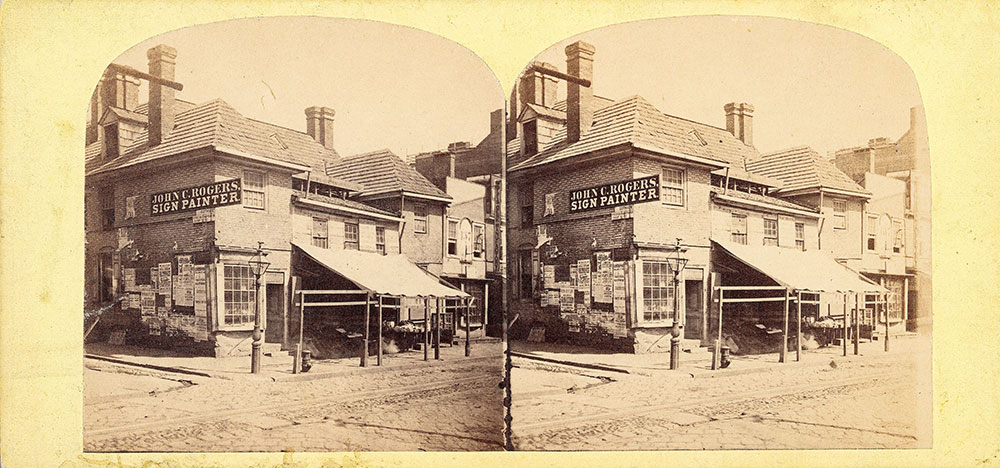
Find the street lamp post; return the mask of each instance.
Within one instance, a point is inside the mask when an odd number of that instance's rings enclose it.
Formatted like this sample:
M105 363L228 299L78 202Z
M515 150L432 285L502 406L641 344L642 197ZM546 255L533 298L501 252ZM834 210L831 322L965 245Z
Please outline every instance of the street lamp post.
M668 259L668 263L673 273L673 320L671 332L670 361L670 369L675 370L679 368L679 359L681 335L680 327L678 303L679 281L679 276L685 267L688 259L681 256L683 251L681 247L681 238L677 238L675 245L675 256Z
M260 372L261 348L263 335L259 302L259 293L260 277L267 271L269 264L263 258L266 254L262 248L263 242L258 242L258 246L255 256L251 258L248 262L251 272L254 276L255 280L254 284L255 288L254 301L254 326L252 338L251 373L256 374Z

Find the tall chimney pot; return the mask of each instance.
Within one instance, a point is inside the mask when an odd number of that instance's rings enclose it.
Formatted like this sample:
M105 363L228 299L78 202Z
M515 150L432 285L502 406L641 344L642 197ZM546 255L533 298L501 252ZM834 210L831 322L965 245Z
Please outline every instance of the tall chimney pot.
M752 123L754 107L746 103L738 103L732 102L725 105L724 109L726 113L726 129L738 139L748 145L753 146L753 127Z
M571 143L579 140L584 132L588 131L593 121L594 106L593 101L593 91L591 87L585 87L573 82L567 82L567 141ZM596 49L593 45L580 41L571 44L565 48L567 67L567 74L593 82L593 59Z
M334 122L335 112L333 109L326 107L313 106L305 109L306 121L306 131L316 141L328 149L334 150Z
M174 89L163 85L150 79L149 88L148 117L148 140L150 147L160 144L173 128L175 117L175 93ZM172 47L161 44L147 50L147 56L149 63L149 73L162 79L171 81L175 80L175 70L177 51Z

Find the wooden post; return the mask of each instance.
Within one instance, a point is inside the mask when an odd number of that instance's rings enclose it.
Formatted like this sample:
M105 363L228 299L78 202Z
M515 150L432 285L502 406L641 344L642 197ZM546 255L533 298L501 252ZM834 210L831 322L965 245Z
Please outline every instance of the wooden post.
M796 332L796 360L797 362L801 360L801 356L802 346L801 342L802 338L801 326L802 316L802 292L798 290L797 295L797 309Z
M853 341L854 355L859 355L859 343L860 331L861 311L860 307L861 299L860 295L864 293L855 293L855 308L853 320L854 327L853 334Z
M430 333L429 335L430 316L429 311L428 300L426 297L424 300L424 334L423 338L424 361L429 361L429 341Z
M715 341L715 346L712 369L715 370L722 364L719 360L721 356L722 336L722 325L724 301L724 291L720 287L719 292L718 335Z
M464 300L465 304L465 335L466 333L465 342L465 356L470 358L471 352L470 336L471 326L471 301L467 298Z
M360 367L367 367L370 336L370 315L371 310L370 303L370 294L366 293L364 312L365 316L363 334L363 346Z
M439 306L435 315L434 328L434 360L440 360L440 343L442 319L442 313L446 308L446 299L439 299L438 302Z
M904 325L904 330L908 329L907 325L909 321L908 304L908 288L909 280L906 276L904 278L902 302L902 317Z
M382 330L383 326L383 299L382 295L378 295L377 316L378 317L377 324L378 328L377 337L378 340L377 345L377 366L382 366L383 350L383 334Z
M788 328L789 314L789 292L786 288L784 291L784 310L783 319L782 340L779 355L779 362L782 363L786 362Z
M842 338L843 356L847 356L848 327L849 325L848 307L848 303L849 293L844 293L843 300L843 334Z
M888 306L887 295L884 294L882 295L887 299L883 301L883 309L885 316L884 322L885 324L884 329L885 333L884 340L884 351L889 353L889 325Z

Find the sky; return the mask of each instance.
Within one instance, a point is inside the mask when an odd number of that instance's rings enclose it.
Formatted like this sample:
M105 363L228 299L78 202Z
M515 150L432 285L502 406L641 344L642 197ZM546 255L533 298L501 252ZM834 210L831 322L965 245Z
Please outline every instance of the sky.
M305 107L324 106L335 109L335 148L343 157L387 147L399 156L445 148L453 141L471 141L474 145L489 133L490 112L504 105L503 91L490 69L471 51L447 39L415 29L362 20L302 17L294 18L258 18L200 25L166 33L139 43L113 61L147 72L148 68L147 49L161 43L177 48L176 79L185 86L176 97L199 104L219 97L246 116L305 132ZM140 104L148 99L145 80L139 94Z
M667 114L725 128L724 105L729 102L747 102L754 106L754 146L763 153L806 144L825 156L838 149L866 144L872 138L885 136L895 141L909 128L909 109L922 103L911 68L894 53L866 37L835 28L808 23L770 18L730 17L664 18L621 24L590 31L568 39L545 50L536 58L565 71L565 46L579 39L594 45L594 94L619 99L639 94ZM560 100L565 97L565 85L561 81Z

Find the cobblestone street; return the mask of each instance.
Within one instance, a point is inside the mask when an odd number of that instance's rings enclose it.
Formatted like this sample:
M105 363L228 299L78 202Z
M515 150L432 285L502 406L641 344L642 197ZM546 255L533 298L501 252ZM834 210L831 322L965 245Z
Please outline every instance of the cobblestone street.
M177 451L200 452L239 451L292 451L502 450L503 444L503 396L498 384L501 378L502 360L499 344L490 346L490 358L458 359L438 365L381 370L307 381L275 382L268 379L224 380L205 377L194 382L170 382L154 384L142 381L134 387L154 385L147 393L122 392L116 397L91 394L107 387L106 382L125 383L154 378L148 375L130 375L122 366L88 362L85 378L84 450L92 452L125 451Z
M907 448L930 447L930 383L926 377L930 358L927 344L915 338L908 343L897 341L896 351L883 355L870 346L866 355L852 359L833 356L826 365L777 365L761 372L721 374L717 377L695 377L683 371L664 371L645 376L575 369L518 359L512 375L514 446L521 450L806 449L863 448Z

